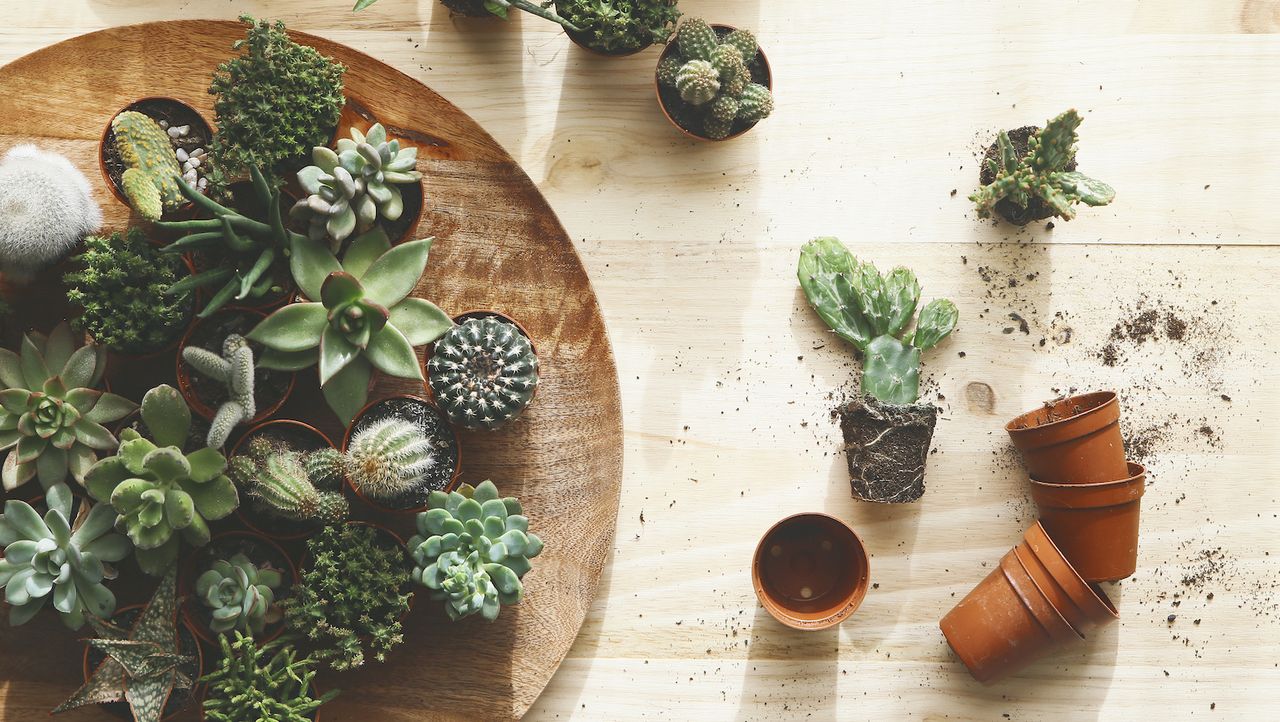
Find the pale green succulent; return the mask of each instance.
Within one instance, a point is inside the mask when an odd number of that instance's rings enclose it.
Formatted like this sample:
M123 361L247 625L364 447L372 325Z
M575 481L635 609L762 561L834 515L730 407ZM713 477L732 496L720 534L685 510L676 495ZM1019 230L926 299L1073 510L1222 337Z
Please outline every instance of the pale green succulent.
M267 624L282 619L282 613L276 602L276 593L282 588L284 579L282 572L268 564L256 565L243 553L237 553L229 559L218 559L196 579L195 595L211 613L210 630L220 634L235 630L260 634Z

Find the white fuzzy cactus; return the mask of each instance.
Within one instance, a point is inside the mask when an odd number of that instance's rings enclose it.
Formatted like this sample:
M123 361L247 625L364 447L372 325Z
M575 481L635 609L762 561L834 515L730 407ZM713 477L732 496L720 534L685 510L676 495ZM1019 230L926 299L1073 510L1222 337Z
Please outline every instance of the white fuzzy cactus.
M102 223L101 210L92 198L90 185L82 173L65 157L27 144L12 148L0 162L0 268L12 281L29 282L38 272L66 256L86 235L96 232Z
M211 422L207 438L208 448L218 449L224 446L234 428L241 423L249 423L256 415L254 363L254 354L247 341L239 334L229 334L224 341L221 356L197 345L184 347L182 353L183 360L196 371L224 385L229 396L220 406Z

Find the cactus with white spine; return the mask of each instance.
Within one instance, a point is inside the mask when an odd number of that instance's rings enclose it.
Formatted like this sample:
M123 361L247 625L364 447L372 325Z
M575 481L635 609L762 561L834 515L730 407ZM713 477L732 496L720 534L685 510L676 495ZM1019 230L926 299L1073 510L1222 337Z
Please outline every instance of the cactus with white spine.
M117 115L111 122L116 147L125 168L120 180L121 189L132 207L144 218L151 221L158 221L163 214L177 210L186 202L175 179L183 174L168 134L151 117L136 111L126 111Z
M308 461L311 456L322 452L301 453L264 438L255 438L249 443L247 453L231 459L229 474L235 484L253 498L257 506L278 516L297 521L315 520L330 525L344 522L349 515L349 504L341 494L331 490L322 490L312 477L312 469Z
M441 409L450 422L471 429L495 430L519 415L531 401L539 380L539 363L531 343L514 324L491 317L470 319L452 328L437 342L428 366L428 381L440 404Z
M84 237L97 231L102 221L101 210L92 197L91 187L82 173L65 157L28 145L19 145L7 152L0 164L0 268L12 281L29 282L36 273L68 255Z
M229 334L224 341L221 356L198 346L185 346L182 353L184 362L197 372L224 385L229 396L219 407L211 423L207 438L207 446L214 449L222 448L237 425L250 422L257 414L254 389L255 372L253 351L246 340L238 334Z
M758 122L772 113L773 101L770 89L752 81L751 67L757 62L759 49L754 35L745 30L734 30L721 39L709 24L699 19L688 19L678 28L672 50L659 61L657 79L660 87L676 91L678 98L663 96L668 113L686 129L712 139L723 139L734 131Z
M407 420L393 416L378 420L353 435L345 456L347 476L353 485L363 494L375 500L390 500L411 492L421 485L427 474L438 462L434 440L425 435L418 426Z
M712 66L711 62L704 60L692 60L685 63L677 73L676 86L684 100L692 105L703 105L715 98L720 89L719 72Z

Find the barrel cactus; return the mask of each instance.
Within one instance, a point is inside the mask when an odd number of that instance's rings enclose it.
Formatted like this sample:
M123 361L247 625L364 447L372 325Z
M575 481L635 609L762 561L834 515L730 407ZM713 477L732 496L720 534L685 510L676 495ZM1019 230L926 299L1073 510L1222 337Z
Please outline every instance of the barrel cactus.
M11 281L29 282L40 271L68 255L84 237L98 230L102 221L101 210L93 198L90 184L83 174L64 156L25 143L9 150L0 161L0 268Z
M229 559L217 559L195 581L195 593L200 602L211 613L210 630L218 634L235 631L261 633L267 624L282 620L282 611L276 603L276 594L283 588L284 578L282 572L266 563L260 565L253 563L244 553L237 553Z
M733 30L722 37L702 19L687 19L677 30L674 44L659 62L656 75L660 87L670 92L663 94L663 101L670 115L688 130L712 139L723 139L734 131L747 128L768 116L773 111L773 98L769 88L753 81L753 69L757 69L759 48L754 35L746 30Z
M256 414L254 383L255 372L253 351L246 340L238 334L231 334L224 340L221 356L199 346L187 346L183 348L182 355L184 362L197 372L224 385L229 397L220 405L211 422L206 444L213 449L222 448L237 425L250 422Z
M469 319L449 330L437 342L428 366L428 379L444 413L451 423L470 429L496 430L519 415L531 401L539 380L539 362L529 339L512 323L493 317Z
M347 479L363 494L375 500L390 500L412 492L425 480L427 474L439 461L435 452L438 441L427 436L419 426L407 420L392 416L378 420L353 434L345 456Z
M121 188L132 207L145 219L158 222L163 214L178 210L185 201L177 182L182 172L168 134L151 117L136 111L126 111L117 115L111 122L116 148L126 167L120 179Z
M344 496L336 491L341 477L334 478L327 467L309 462L310 458L322 452L300 452L259 436L249 442L246 454L236 456L231 460L229 475L239 488L245 490L258 507L274 515L295 521L317 521L327 524L337 524L346 520L349 514L349 505ZM331 458L330 454L323 454L323 458Z
M522 577L532 568L530 559L541 553L544 543L534 534L528 532L529 521L515 497L500 498L496 486L488 480L475 487L465 485L452 493L432 492L427 509L416 517L417 534L410 539L408 547L415 563L413 579L428 589L431 600L445 600L447 614L454 620L478 613L490 622L497 618L503 604L517 604L523 597Z

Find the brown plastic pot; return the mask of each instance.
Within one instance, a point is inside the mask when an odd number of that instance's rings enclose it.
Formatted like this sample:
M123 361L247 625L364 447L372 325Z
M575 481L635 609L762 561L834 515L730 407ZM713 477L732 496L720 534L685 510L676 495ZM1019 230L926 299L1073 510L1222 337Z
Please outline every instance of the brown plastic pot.
M160 96L147 96L139 99L122 108L110 117L101 135L99 146L99 167L105 183L115 198L124 205L129 206L128 200L120 186L119 180L112 175L107 167L107 144L114 142L114 131L111 124L119 114L131 110L138 110L146 105L162 103L176 106L190 114L194 123L198 121L205 139L205 151L210 151L207 146L212 142L213 134L210 125L198 111L188 104L170 97ZM195 211L194 203L187 201L178 210L166 215L164 220L175 220L191 217ZM150 117L155 117L144 111L139 111Z
M1036 592L1024 570L1019 574L1015 554L1010 550L995 569L984 578L965 598L943 617L939 625L949 645L977 681L989 684L1016 672L1065 643L1071 638L1062 629L1070 626L1062 616L1048 625L1041 618L1053 619L1042 612L1049 600Z
M1145 489L1145 468L1140 464L1128 462L1128 477L1118 481L1093 484L1049 484L1032 479L1032 496L1039 510L1040 521L1048 535L1084 580L1092 582L1120 580L1132 575L1136 571L1141 499Z
M1119 619L1119 613L1104 591L1096 584L1092 584L1084 580L1048 535L1042 524L1037 522L1024 531L1025 550L1021 557L1029 561L1033 557L1041 566L1027 565L1033 576L1043 578L1039 570L1043 567L1057 585L1069 598L1077 611L1073 611L1070 605L1058 605L1068 619L1084 619L1084 625L1076 625L1077 630L1084 634L1092 627L1097 627Z
M708 138L697 134L681 126L675 119L663 101L663 89L658 80L655 65L654 80L655 94L661 111L671 124L683 134L690 138L707 142L721 142L734 139L748 132L758 125L758 122L720 139ZM772 92L773 88L771 68L763 49L758 49L757 60L764 77L762 84ZM718 24L710 24L720 38L737 29L733 26ZM659 63L676 48L676 37L674 32L671 39L667 44L659 57Z
M217 410L208 405L195 390L181 350L189 345L194 335L202 325L219 316L226 314L243 314L262 320L268 315L260 309L237 306L225 306L204 319L199 319L188 328L179 345L179 351L175 356L175 374L179 391L194 412L207 420L213 420ZM255 416L247 423L251 425L260 423L276 413L290 397L296 385L296 372L274 372L278 373L288 373L288 384L285 391L280 398L268 406L257 409Z
M1025 539L1013 550L1034 583L1056 609L1079 634L1087 638L1094 629L1116 619L1118 615L1103 591L1095 585L1090 585L1076 575L1072 581L1076 586L1076 591L1086 602L1082 605L1069 594L1066 587L1052 576L1048 568L1031 549Z
M209 628L204 611L195 592L195 581L204 570L198 569L206 562L212 561L219 542L225 547L241 542L259 545L279 559L273 560L250 559L256 564L265 561L283 561L283 566L280 570L288 586L287 593L300 583L299 575L291 557L283 548L262 534L248 531L230 531L214 536L206 546L190 551L182 562L179 569L179 593L184 599L181 609L185 620L199 638L217 648L219 635ZM285 625L283 618L266 626L262 632L253 635L259 645L272 641L283 633Z
M1004 427L1020 452L1031 477L1048 483L1065 484L1084 484L1114 481L1127 478L1126 460L1119 425L1120 408L1115 392L1105 391L1079 395L1056 401L1016 417Z
M462 447L456 431L450 426L434 400L407 394L398 394L380 398L370 402L356 415L346 429L341 449L345 453L349 448L353 434L363 417L378 405L394 399L403 399L430 406L440 417L441 421L449 430L453 437L456 458L449 482L441 491L446 493L456 490L460 484L460 478L462 470ZM399 508L387 505L364 495L348 476L345 480L345 488L351 491L354 497L376 511L399 514L414 514L427 510L427 503L408 508Z
M299 540L312 536L324 526L318 522L307 524L285 519L273 518L266 514L250 510L250 505L243 501L236 511L237 517L245 527L270 539L285 541ZM325 434L315 427L302 421L283 419L276 419L263 422L249 429L234 444L228 458L234 457L256 436L276 430L286 430L314 437L315 443L299 451L308 451L326 448L337 448L332 440ZM270 527L267 522L274 522Z
M801 630L827 629L842 622L856 611L865 597L869 583L869 559L862 541L849 526L837 518L821 513L802 513L785 518L771 527L757 545L752 562L752 582L760 603L773 617L786 626Z
M1063 644L1084 639L1082 635L1074 628L1053 602L1036 583L1018 557L1015 548L1003 556L1000 563L1015 591L1041 624L1056 641Z

